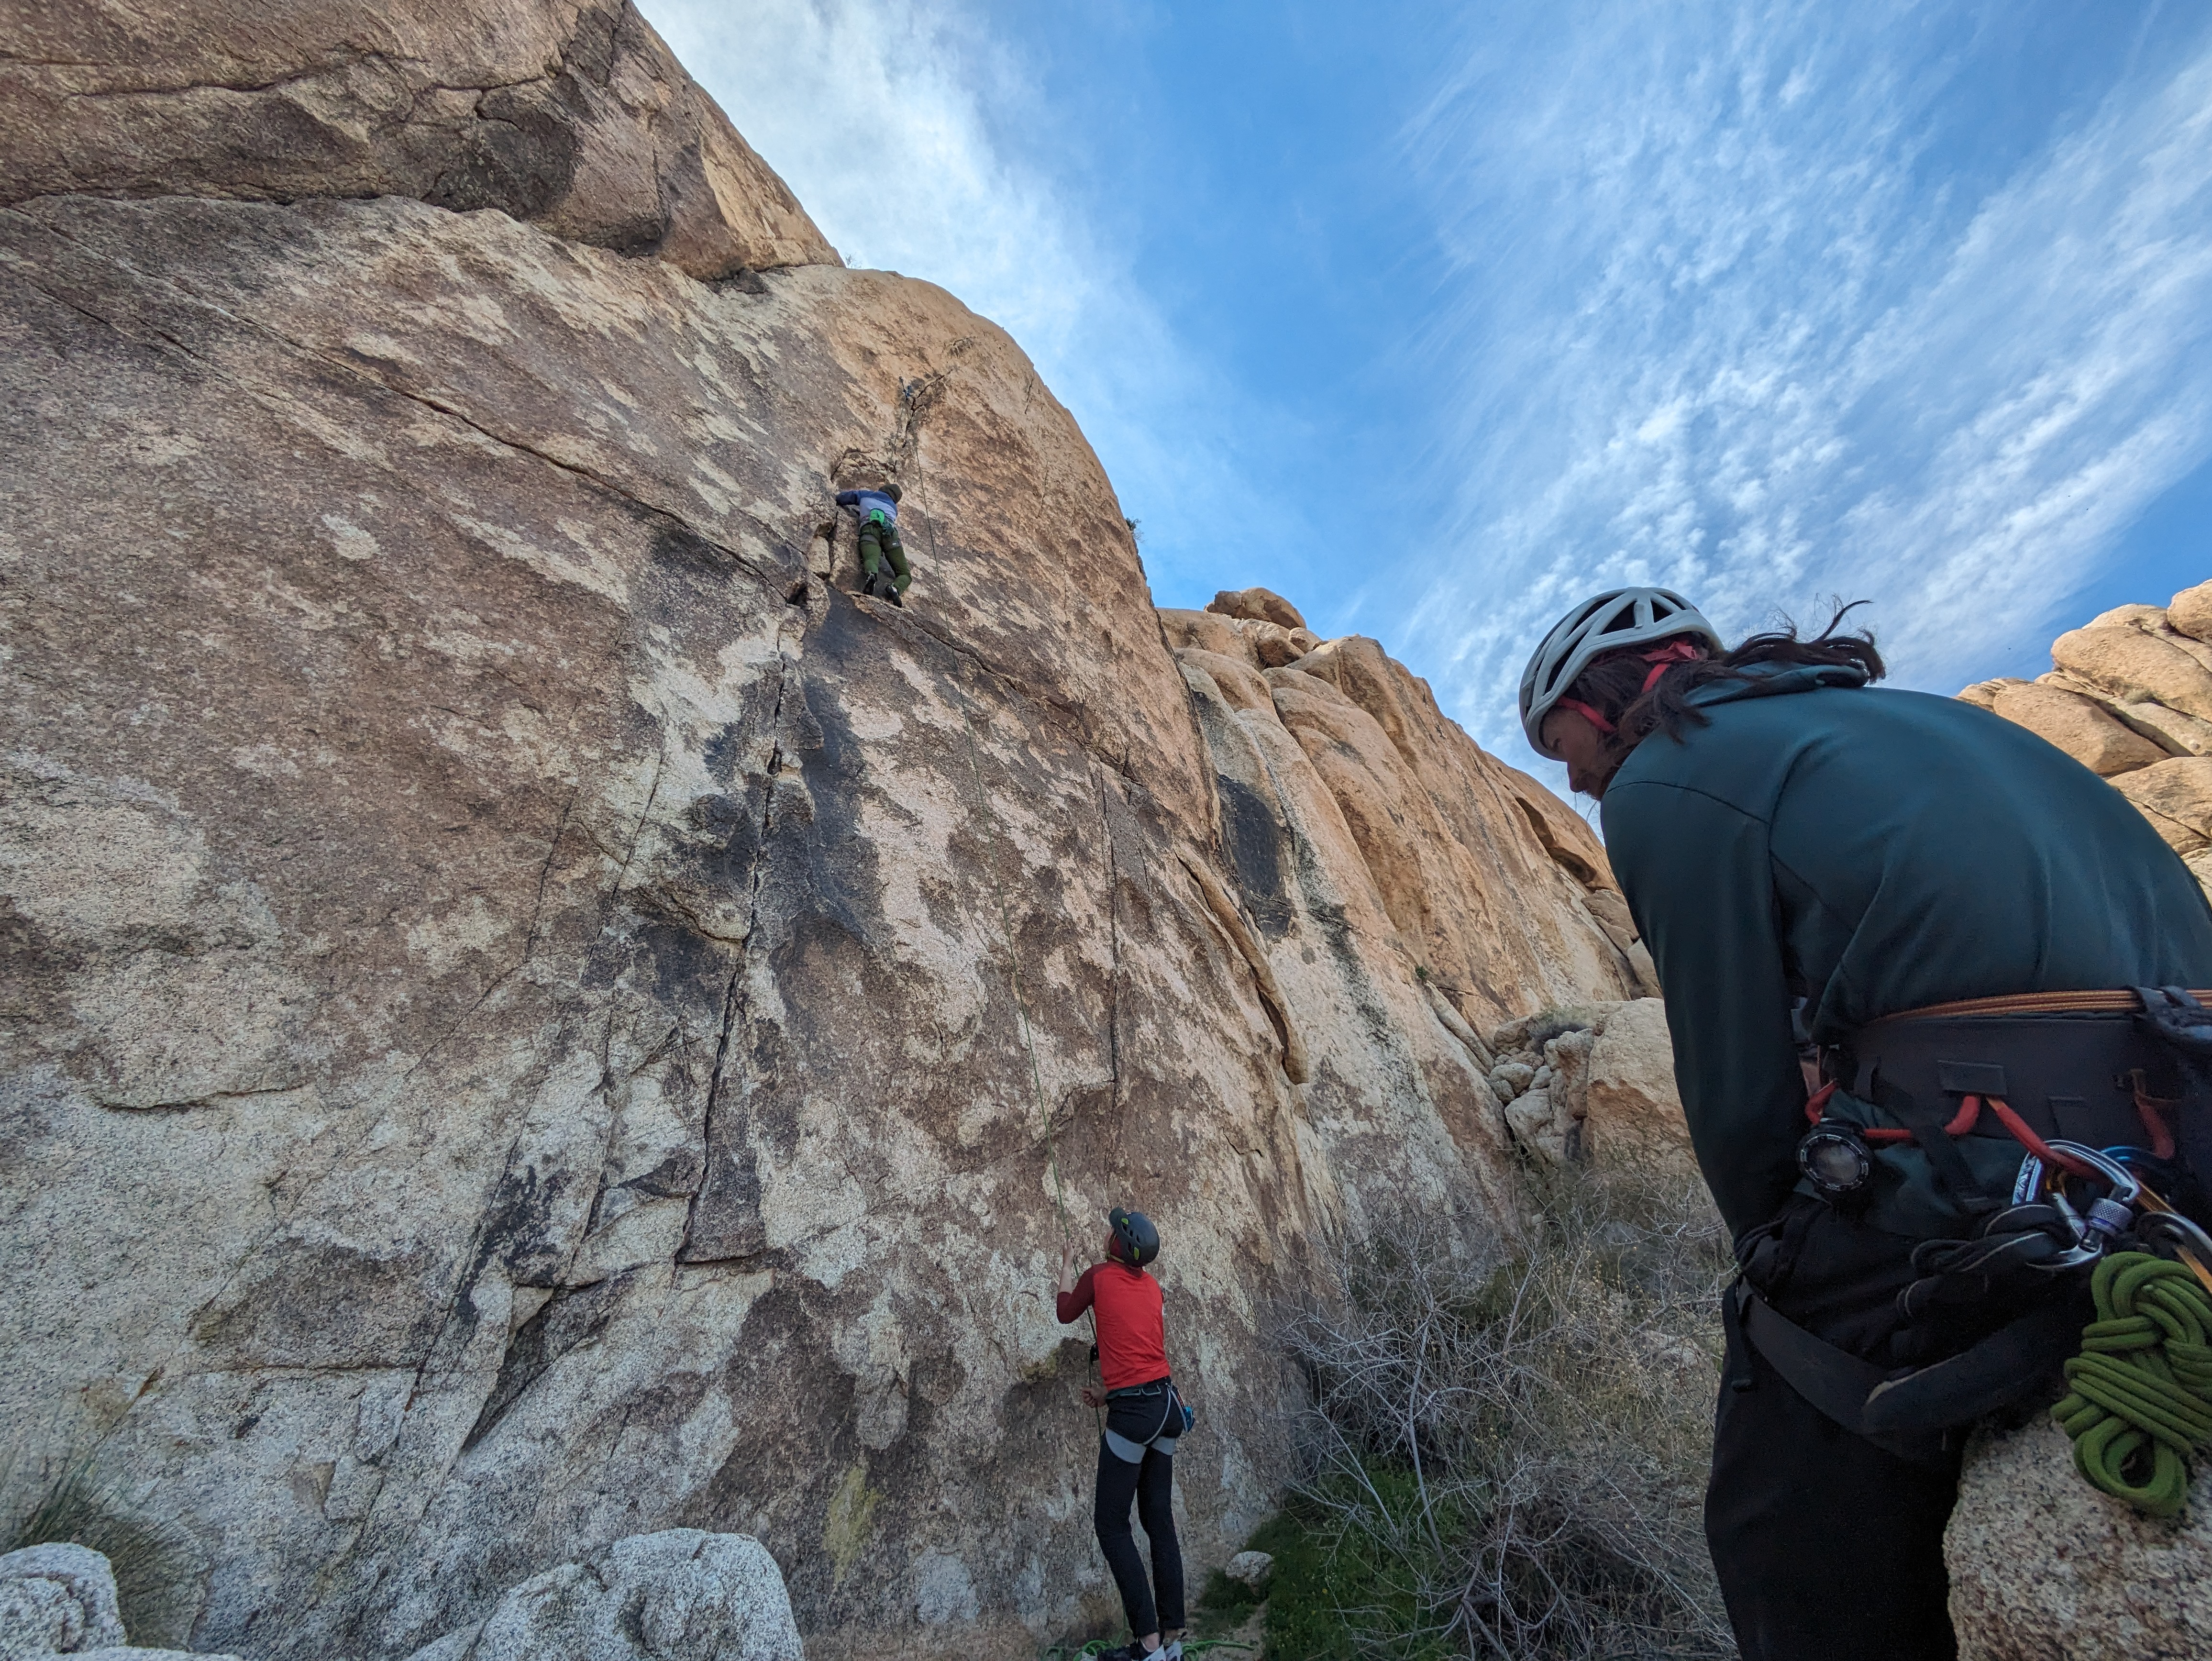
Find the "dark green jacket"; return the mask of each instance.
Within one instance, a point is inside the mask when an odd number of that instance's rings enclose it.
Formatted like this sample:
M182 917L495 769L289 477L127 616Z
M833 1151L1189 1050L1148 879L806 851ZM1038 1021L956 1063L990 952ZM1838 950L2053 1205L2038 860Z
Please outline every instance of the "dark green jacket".
M1864 686L1857 670L1796 668L1699 689L1692 697L1711 719L1677 741L1654 736L1629 755L1603 796L1602 821L1610 860L1662 979L1681 1092L1698 1161L1729 1228L1737 1235L1771 1217L1794 1186L1806 1094L1790 1026L1793 998L1803 995L1812 1037L1828 1043L1878 1016L1951 1000L2037 990L2212 983L2212 910L2186 867L2125 799L2098 776L2027 730L1956 699Z

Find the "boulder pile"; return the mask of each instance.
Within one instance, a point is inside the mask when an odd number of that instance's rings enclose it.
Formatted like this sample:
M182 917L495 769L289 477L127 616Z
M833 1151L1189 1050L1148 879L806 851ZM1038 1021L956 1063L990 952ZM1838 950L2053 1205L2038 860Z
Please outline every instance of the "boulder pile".
M1655 996L1625 1001L1551 1008L1500 1027L1490 1036L1494 1058L1489 1078L1518 1143L1540 1161L1559 1166L1589 1160L1656 1162L1687 1174L1695 1171L1685 1113L1674 1078L1673 1052L1662 1003Z
M2051 647L2054 670L2033 680L2000 678L1968 686L1959 696L2036 733L2107 779L2143 813L2208 887L2212 889L2212 581L2176 593L2167 605L2128 605L2107 611L2059 637Z

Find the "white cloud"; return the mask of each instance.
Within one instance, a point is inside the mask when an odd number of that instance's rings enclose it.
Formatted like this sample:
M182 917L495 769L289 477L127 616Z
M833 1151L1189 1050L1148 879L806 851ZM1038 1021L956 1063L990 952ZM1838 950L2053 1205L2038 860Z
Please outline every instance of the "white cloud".
M1055 355L1094 298L1093 259L1083 231L1044 179L1006 155L983 116L987 105L1023 110L1035 95L985 32L961 12L898 0L756 0L738 9L708 0L649 0L645 11L696 78L718 97L748 139L780 172L849 264L905 271L939 283L1014 333L1039 357Z
M2008 116L1902 9L1812 5L1661 8L1635 3L1592 9L1553 41L1479 46L1411 131L1456 271L1431 338L1455 411L1443 425L1437 467L1457 477L1474 566L1433 586L1401 624L1410 650L1444 666L1439 691L1481 736L1512 749L1511 685L1536 635L1579 595L1610 581L1663 581L1696 594L1727 630L1755 625L1778 605L1808 616L1829 593L1877 598L1877 622L1904 679L1954 683L2030 627L2049 632L2130 520L2212 447L2212 52L2136 73L1994 180L1957 175L1943 121Z
M1184 522L1236 523L1250 513L1249 493L1224 436L1259 426L1218 375L1191 353L1138 283L1103 223L1122 204L1088 200L1027 157L1049 161L1066 144L1038 87L972 11L907 0L757 0L738 9L705 0L645 0L644 11L690 70L786 181L849 264L902 271L937 283L1011 332L1084 427L1132 514L1171 502Z

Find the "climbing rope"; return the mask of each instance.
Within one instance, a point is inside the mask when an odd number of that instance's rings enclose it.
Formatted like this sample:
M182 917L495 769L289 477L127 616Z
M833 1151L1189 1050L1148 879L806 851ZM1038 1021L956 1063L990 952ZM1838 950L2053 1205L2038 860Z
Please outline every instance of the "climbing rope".
M1045 1143L1056 1210L1063 1239L1073 1238L1056 1150L1056 1138L1036 1054L1032 1029L1021 987L1009 907L994 865L987 858L983 863L990 878L1000 917L1002 938L1006 945L1008 972L1020 1031L1027 1057ZM979 808L988 811L988 798L983 793L973 725L963 706L961 710L969 764ZM1095 1366L1098 1354L1096 1307L1090 1311L1091 1360ZM1093 1409L1103 1434L1103 1410Z
M1044 1139L1056 1211L1063 1240L1073 1238L1056 1149L1056 1138L1036 1057L1032 1029L1021 986L1010 910L994 865L985 860L999 911L1012 990ZM916 381L902 385L901 397L908 410L908 435L915 467L917 500L929 538L933 570L942 569L935 532L935 516L927 490L915 392L923 383ZM988 814L988 799L982 788L974 727L963 704L961 712L970 770L979 812ZM1090 1311L1091 1356L1094 1369L1097 1357L1096 1310ZM1094 1409L1094 1414L1103 1431L1103 1412Z
M1063 1238L1072 1237L1056 1153L1056 1141L1036 1052L1031 1026L1019 980L1018 964L1011 925L1011 913L994 864L984 861L995 895L1007 957L1009 977L1048 1153L1048 1165ZM900 394L908 411L908 434L915 465L918 501L930 538L933 567L939 561L933 513L929 504L926 471L922 464L919 412L915 396L923 381L905 382ZM969 764L979 811L988 813L988 800L982 787L973 725L963 705L961 711Z
M2109 1255L2097 1266L2091 1286L2099 1318L2084 1329L2082 1354L2064 1365L2071 1392L2051 1410L2053 1418L2073 1440L2075 1467L2094 1487L2155 1517L2170 1518L2183 1511L2188 1498L2189 1455L2212 1440L2212 1299L2184 1265L2139 1251Z
M991 881L1000 917L1002 935L1006 949L1008 974L1015 1003L1018 1028L1024 1043L1048 1154L1048 1166L1053 1184L1056 1208L1064 1238L1072 1236L1056 1153L1056 1139L1037 1062L1031 1026L1019 980L1018 963L1011 924L1011 913L994 864L988 859L982 861ZM979 806L988 809L988 798L984 795L972 722L963 707L961 711L971 773Z
M901 388L901 397L908 410L907 436L911 447L916 478L918 504L922 508L924 526L929 535L933 571L942 570L934 528L934 514L929 503L926 472L922 461L920 425L921 411L915 402L915 392L924 383L917 380L905 383Z

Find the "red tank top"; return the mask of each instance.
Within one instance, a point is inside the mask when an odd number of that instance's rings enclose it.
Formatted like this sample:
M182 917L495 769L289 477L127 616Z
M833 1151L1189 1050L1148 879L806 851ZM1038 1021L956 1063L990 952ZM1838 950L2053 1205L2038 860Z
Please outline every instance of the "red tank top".
M1086 1269L1073 1292L1057 1294L1056 1316L1063 1325L1078 1320L1085 1309L1095 1307L1101 1378L1109 1390L1152 1382L1170 1375L1164 1349L1164 1299L1160 1286L1148 1273L1109 1261Z

